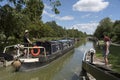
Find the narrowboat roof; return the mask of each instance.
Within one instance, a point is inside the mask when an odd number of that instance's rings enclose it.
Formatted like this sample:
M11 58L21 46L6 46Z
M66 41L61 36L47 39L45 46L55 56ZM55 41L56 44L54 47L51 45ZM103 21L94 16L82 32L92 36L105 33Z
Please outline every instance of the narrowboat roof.
M66 42L71 41L73 40L64 39L66 40L58 40L61 42Z

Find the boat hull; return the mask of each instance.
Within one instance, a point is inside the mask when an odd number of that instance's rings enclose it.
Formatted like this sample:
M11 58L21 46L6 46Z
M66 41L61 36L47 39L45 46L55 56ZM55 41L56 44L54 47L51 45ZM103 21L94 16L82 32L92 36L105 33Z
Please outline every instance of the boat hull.
M60 51L59 51L56 53L51 55L47 55L47 58L43 57L38 58L41 60L34 62L20 62L22 63L19 71L26 71L35 70L39 68L47 66L48 64L57 59L65 54L69 51L73 49L75 47L73 46L70 47L64 50Z

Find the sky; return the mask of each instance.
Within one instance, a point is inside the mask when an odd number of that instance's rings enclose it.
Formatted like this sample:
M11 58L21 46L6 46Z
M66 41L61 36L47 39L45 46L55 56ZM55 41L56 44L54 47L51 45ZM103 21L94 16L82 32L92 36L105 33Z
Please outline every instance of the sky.
M57 24L61 26L66 28L67 29L72 29L72 28L80 30L78 31L86 32L88 34L93 34L97 27L97 26L101 20L107 17L109 17L112 21L119 20L120 20L120 0L60 0L61 4L60 8L59 6L58 8L60 12L60 14L54 14L54 12L50 9L52 9L50 5L49 0L43 0L45 7L42 15L42 19L44 23L50 21L54 21L52 20L56 21Z

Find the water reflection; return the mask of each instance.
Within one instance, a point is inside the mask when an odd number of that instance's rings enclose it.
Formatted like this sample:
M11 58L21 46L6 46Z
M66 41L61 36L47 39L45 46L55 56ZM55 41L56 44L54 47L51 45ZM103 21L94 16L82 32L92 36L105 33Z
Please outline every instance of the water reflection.
M82 57L83 57L85 50L87 50L91 48L92 46L93 48L93 46L92 42L89 42L82 44L78 47L66 54L62 57L53 62L47 66L44 67L40 69L34 71L22 72L16 72L18 73L12 72L11 68L12 69L11 67L4 68L0 68L0 80L79 80L79 74L81 70Z

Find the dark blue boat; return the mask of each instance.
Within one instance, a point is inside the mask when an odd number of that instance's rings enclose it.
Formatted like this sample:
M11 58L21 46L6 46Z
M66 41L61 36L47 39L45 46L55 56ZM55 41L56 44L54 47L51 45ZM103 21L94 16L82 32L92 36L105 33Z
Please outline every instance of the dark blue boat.
M11 56L12 55L14 60L13 59L12 65L15 67L16 71L22 70L23 71L31 70L39 68L48 64L56 59L60 57L66 53L74 48L74 40L72 39L62 39L64 40L51 41L41 42L39 41L35 42L34 46L24 47L24 46L19 44L17 45L10 46L5 48L4 53L5 53L9 52L10 54ZM11 52L10 53L8 48L13 48L13 51L12 52L14 51L15 52L16 50L16 53L13 53L11 55ZM27 51L26 55L25 53L24 55L24 49L28 50Z

